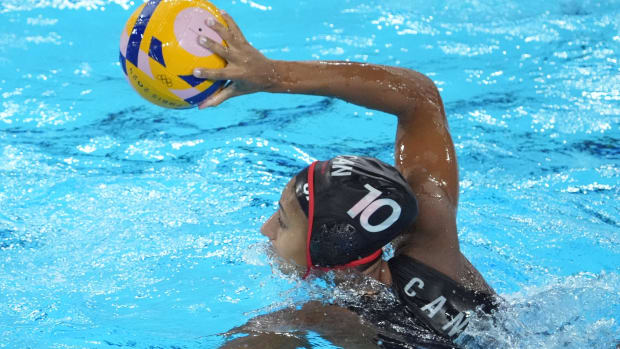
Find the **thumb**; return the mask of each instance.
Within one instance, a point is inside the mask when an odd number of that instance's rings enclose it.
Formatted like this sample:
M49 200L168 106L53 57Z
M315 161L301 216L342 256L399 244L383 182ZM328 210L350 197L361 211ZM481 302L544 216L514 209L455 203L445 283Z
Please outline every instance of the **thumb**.
M199 109L204 109L210 107L214 107L219 105L225 101L233 97L245 94L236 89L234 83L230 83L224 88L218 92L210 96L204 101L199 105Z

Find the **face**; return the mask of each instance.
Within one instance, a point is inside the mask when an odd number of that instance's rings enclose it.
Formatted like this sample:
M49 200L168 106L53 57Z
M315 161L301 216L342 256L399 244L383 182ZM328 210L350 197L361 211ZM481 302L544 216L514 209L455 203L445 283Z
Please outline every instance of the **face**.
M261 229L261 233L268 237L276 253L281 257L300 266L306 267L306 256L307 230L308 220L301 208L294 192L294 177L287 185L283 191L279 203L279 208L264 224Z

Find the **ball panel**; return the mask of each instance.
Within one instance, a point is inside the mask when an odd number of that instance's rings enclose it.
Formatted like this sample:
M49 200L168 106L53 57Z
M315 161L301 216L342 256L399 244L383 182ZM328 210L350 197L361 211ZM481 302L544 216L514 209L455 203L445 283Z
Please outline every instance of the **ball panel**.
M189 84L190 86L195 87L201 84L206 81L210 81L209 80L202 78L196 78L195 76L191 75L180 75L179 77Z
M162 0L149 0L142 9L134 25L130 35L126 54L127 60L137 66L139 52L143 43L144 34L151 19L161 1Z
M191 104L193 105L197 105L199 104L213 94L214 94L218 92L223 88L225 81L214 81L209 87L209 88L199 94L188 99L185 99L186 102Z
M141 71L147 75L152 79L154 79L155 78L151 68L151 60L147 53L141 50L139 50L138 55L137 65L135 64Z
M127 69L129 81L132 87L144 98L154 104L164 107L182 109L192 107L192 105L171 93L167 88L162 88L162 85L158 82L152 79L130 62L127 60Z
M177 75L169 69L169 64L168 68L164 67L156 61L149 59L149 63L150 69L152 73L152 78L160 83L162 88L167 89L184 89L191 88L191 86ZM170 61L168 58L166 60Z
M182 10L175 19L174 24L174 29L175 37L180 46L188 52L198 57L204 57L212 55L212 52L199 45L198 38L200 35L205 36L221 44L223 41L217 33L207 26L205 22L210 19L215 20L215 16L203 8L197 7L189 7Z
M124 56L126 55L129 39L129 35L125 29L121 34L120 43L120 53Z
M122 52L120 52L119 55L119 61L121 65L123 71L125 75L126 77L127 75L126 62L126 58L124 56Z
M190 99L201 93L202 92L194 88L190 88L188 89L177 90L173 89L169 89L170 92L181 99L185 100Z
M162 47L162 42L155 37L152 37L149 49L149 53L148 56L154 60L159 63L164 67L166 67L166 64L163 56Z

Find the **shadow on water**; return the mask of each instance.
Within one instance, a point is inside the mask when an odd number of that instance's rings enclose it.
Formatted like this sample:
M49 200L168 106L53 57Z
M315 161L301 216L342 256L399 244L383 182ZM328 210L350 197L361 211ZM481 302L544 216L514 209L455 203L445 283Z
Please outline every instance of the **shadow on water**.
M174 134L165 133L164 137L168 138L181 135L188 136L220 134L229 131L235 134L239 134L240 129L247 127L256 127L261 130L263 125L284 127L289 124L297 122L301 118L309 117L317 114L329 112L335 103L334 99L326 98L315 103L287 108L265 109L248 109L250 115L242 121L226 126L210 128L201 128L196 124L190 123L184 118L172 116L164 111L154 114L149 114L144 107L134 107L108 114L106 118L85 128L97 130L103 133L125 139L142 139L158 134L162 131L176 130ZM80 128L69 132L84 131ZM135 130L142 130L142 133L136 133Z
M492 92L474 97L469 99L462 99L445 103L446 113L447 115L451 115L455 113L464 113L472 109L485 108L492 108L505 109L518 106L535 104L539 102L536 98L523 96L517 91L508 91L506 92Z
M27 236L21 236L15 231L7 229L0 229L0 250L7 250L15 248L36 248L40 246L40 244Z
M593 155L597 157L606 158L611 160L615 160L620 159L620 140L610 136L606 136L596 139L590 139L579 142L573 144L573 148L579 151L587 153Z
M234 123L218 127L212 127L188 121L189 119L164 110L156 112L142 106L129 108L105 114L103 118L82 126L70 128L31 129L26 126L10 127L0 131L10 137L12 147L20 144L30 146L48 156L41 159L50 165L67 166L62 160L70 157L81 160L71 165L73 169L90 171L92 175L129 174L140 173L146 169L170 165L182 165L193 164L207 154L229 148L241 153L250 154L259 151L266 161L274 162L277 175L279 168L291 167L290 155L263 150L238 142L232 146L227 143L243 135L252 135L252 137L265 137L275 130L291 127L305 119L327 114L335 108L335 99L323 98L314 103L285 108L251 109L247 111L249 115ZM302 138L292 137L288 139L278 139L278 146L302 149L309 154L324 154L331 157L333 150L333 144L297 143ZM344 138L337 142L351 154L377 155L380 149L392 149L391 139L380 146L357 142ZM130 156L127 151L141 142L153 142L167 155L161 159ZM174 148L173 143L209 138L209 142L191 147ZM83 151L84 146L101 139L107 144L96 146L96 152ZM220 163L222 171L227 166L237 166L233 164ZM250 163L255 160L249 158L236 160Z
M132 107L106 114L104 118L80 127L69 128L35 129L28 127L13 127L5 128L2 132L11 135L21 135L17 143L39 145L46 149L61 141L75 143L82 143L88 139L104 135L130 142L149 138L168 139L181 137L204 136L223 133L227 136L231 133L240 134L238 130L247 127L256 127L261 130L264 125L281 127L295 122L302 118L309 117L317 114L329 112L335 103L333 99L326 98L310 105L300 105L289 108L265 109L249 109L250 115L240 122L222 127L204 128L195 123L188 122L186 118L179 117L164 110L156 113L142 106L138 107Z
M592 12L585 8L584 4L582 2L574 0L568 0L560 2L560 10L562 14L570 16L586 16L591 14Z
M601 222L610 225L614 227L620 227L620 223L616 221L610 217L585 206L585 205L578 202L575 204L584 212L595 218Z

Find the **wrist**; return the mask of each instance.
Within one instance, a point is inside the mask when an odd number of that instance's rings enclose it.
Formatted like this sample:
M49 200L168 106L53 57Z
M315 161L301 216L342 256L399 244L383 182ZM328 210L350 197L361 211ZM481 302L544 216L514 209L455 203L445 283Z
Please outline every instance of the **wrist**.
M314 87L318 81L323 82L317 78L321 71L316 67L317 62L301 62L293 61L271 60L272 67L271 71L271 85L267 92L278 93L291 93L314 94Z
M285 82L282 76L286 76L285 72L286 66L287 61L274 60L268 59L267 62L266 72L267 76L267 84L265 87L265 92L277 93L284 92L288 92L284 86Z

